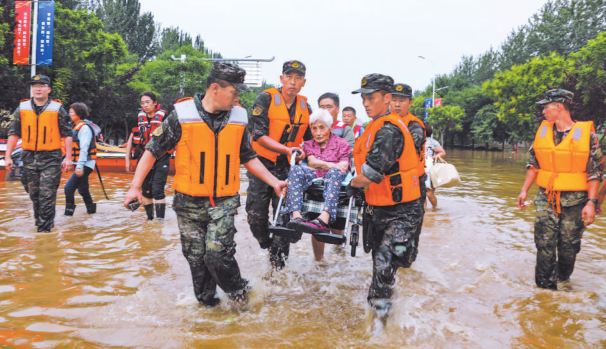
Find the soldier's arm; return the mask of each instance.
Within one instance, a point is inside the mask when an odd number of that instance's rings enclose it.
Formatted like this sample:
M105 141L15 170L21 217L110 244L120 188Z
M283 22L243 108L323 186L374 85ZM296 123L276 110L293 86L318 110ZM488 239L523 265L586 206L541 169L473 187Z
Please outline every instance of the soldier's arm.
M404 145L404 138L399 129L395 125L387 124L377 132L372 146L366 158L366 162L361 167L361 173L358 173L352 180L352 186L357 187L367 187L371 182L380 183L383 179L387 171L395 164L402 153Z
M66 166L71 165L72 159L72 145L73 141L72 136L72 131L71 133L72 127L71 120L67 111L62 107L59 110L59 128L60 134L64 139L64 143L66 155L65 156L64 162Z
M273 187L279 186L280 189L285 185L270 173L257 157L256 153L252 147L249 134L248 132L244 132L241 143L240 150L240 161L248 171L260 179L267 184ZM282 194L282 189L278 190L275 189L278 195Z
M410 122L408 127L414 142L415 147L417 154L421 154L421 149L423 145L425 142L425 132L423 128L417 122L411 121L413 122Z
M19 138L21 137L20 111L18 107L11 116L11 123L9 127L8 133L8 137L7 146L5 154L12 154L12 152L15 148ZM10 164L12 165L12 159L9 155L4 158L10 160ZM11 170L8 167L7 170Z

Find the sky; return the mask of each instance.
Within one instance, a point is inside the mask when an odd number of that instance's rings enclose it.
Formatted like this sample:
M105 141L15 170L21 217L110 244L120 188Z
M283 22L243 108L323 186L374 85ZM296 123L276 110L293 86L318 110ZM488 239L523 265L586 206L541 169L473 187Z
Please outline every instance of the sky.
M312 108L317 107L317 99L323 92L335 92L341 97L341 107L352 105L365 120L360 96L350 93L359 87L362 76L372 73L381 73L393 77L395 81L410 84L415 91L430 85L433 75L450 73L464 55L478 55L492 48L498 48L511 31L526 23L531 16L545 4L546 0L423 0L313 0L299 1L277 0L140 0L143 12L150 11L162 27L177 26L194 37L200 34L207 47L227 58L268 58L275 57L275 61L262 64L263 77L267 82L278 85L283 62L293 59L301 60L307 67L306 84L300 93L308 97Z

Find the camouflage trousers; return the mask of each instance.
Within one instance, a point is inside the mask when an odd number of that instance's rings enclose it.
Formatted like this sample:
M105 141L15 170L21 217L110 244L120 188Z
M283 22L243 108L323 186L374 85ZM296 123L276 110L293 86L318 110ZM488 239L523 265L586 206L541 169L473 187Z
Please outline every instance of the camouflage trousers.
M421 232L424 218L426 197L427 192L425 183L426 181L427 175L425 174L419 178L421 195L420 200L420 205L418 205L419 214L420 216L420 220L417 229L415 233L415 238L414 251L410 255L410 264L405 267L409 267L416 259L418 253L418 249L419 245Z
M50 231L54 224L56 199L61 177L61 168L60 162L55 166L45 166L44 168L33 166L25 166L23 175L22 182L32 201L35 220L35 223L39 231Z
M233 298L245 292L247 281L242 278L238 264L234 256L236 251L236 245L234 241L235 230L234 217L240 204L240 195L215 199L215 207L211 206L210 201L207 197L194 197L182 194L177 192L174 197L173 206L177 216L183 254L188 262L190 267L195 295L198 301L204 304L212 304L215 297L217 285Z
M410 266L412 256L415 252L418 228L422 218L420 206L422 204L420 200L409 203L383 207L370 207L366 210L372 212L363 219L371 219L370 223L373 227L372 240L373 274L368 296L369 303L375 308L388 310L391 305L392 288L395 281L395 274L398 268Z
M561 207L561 212L558 217L551 207L537 201L537 208L534 229L534 237L537 253L535 272L535 282L538 287L557 290L557 281L565 281L569 279L574 269L576 256L580 251L582 234L585 228L581 214L584 204L565 207Z
M269 207L271 203L274 213L277 208L279 198L275 194L273 188L251 174L247 173L249 184L247 192L246 207L247 219L252 233L259 243L261 248L265 249L269 248L271 265L279 269L285 266L285 260L288 258L291 239L279 236L270 237L269 228ZM288 168L274 167L264 163L272 174L281 180L285 180L288 176Z

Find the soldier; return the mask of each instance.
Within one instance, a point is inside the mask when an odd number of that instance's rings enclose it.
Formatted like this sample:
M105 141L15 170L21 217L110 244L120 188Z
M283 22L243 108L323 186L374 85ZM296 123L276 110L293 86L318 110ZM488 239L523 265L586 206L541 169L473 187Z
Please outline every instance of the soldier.
M245 76L245 70L231 64L215 63L208 77L206 94L178 100L175 109L154 132L138 165L130 188L123 203L127 206L136 199L141 203L142 195L141 187L144 179L156 160L164 156L167 151L176 147L176 173L174 178L175 194L173 206L177 215L183 253L190 266L195 296L200 303L209 306L218 305L219 299L215 297L217 285L223 289L231 300L246 301L247 281L241 277L235 254L234 236L235 232L234 217L240 204L239 190L240 186L239 173L240 163L244 164L251 175L257 176L277 193L281 195L287 184L275 178L260 162L251 146L248 132L246 132L247 118L244 108L231 107Z
M287 157L295 150L299 152L297 158L300 161L306 156L300 146L304 140L311 140L311 134L308 128L311 109L307 102L307 98L299 94L305 83L306 66L295 59L284 63L280 79L282 87L278 89L272 88L266 90L259 94L254 104L250 121L249 127L253 140L252 144L261 161L273 175L282 180L288 178L289 166ZM290 239L278 236L270 237L268 227L269 204L273 201L273 211L277 206L277 197L273 196L274 189L248 173L249 184L246 202L247 219L253 234L259 243L262 249L269 249L270 261L273 267L277 269L283 268L289 253Z
M409 266L410 254L414 252L416 232L421 220L420 209L419 160L414 145L414 141L404 122L400 116L390 113L389 108L392 97L393 81L391 77L380 74L369 74L362 79L361 88L352 93L362 93L363 104L367 113L372 119L356 142L354 152L354 161L357 171L348 188L348 193L353 196L361 188L365 188L365 198L368 206L364 218L365 236L370 235L373 261L373 274L368 296L368 300L379 316L386 316L391 306L392 287L395 281L394 277L398 267Z
M424 122L408 111L412 105L412 89L409 85L401 83L396 83L392 91L392 99L390 105L391 111L401 117L412 135L417 156L419 157L419 164L418 172L421 195L419 208L421 211L419 212L421 219L415 235L415 246L414 253L410 254L411 259L410 264L415 261L418 252L419 242L425 210L424 205L426 198L426 187L425 183L427 178L425 171L425 149L426 135Z
M318 106L322 109L328 110L333 119L333 123L331 127L331 132L335 135L344 139L348 142L351 148L353 148L355 140L353 129L349 125L344 122L338 120L338 116L340 107L340 103L339 96L334 93L328 92L321 95L318 99Z
M52 91L50 77L43 75L35 75L30 82L32 90L32 98L23 100L13 114L9 133L6 154L11 154L19 138L22 139L24 174L24 186L32 201L37 232L50 232L54 225L56 194L61 180L61 169L66 170L72 166L72 134L71 125L68 114L62 106L60 100L50 100L49 96ZM6 156L5 163L7 171L11 170L13 163L11 156ZM64 146L66 150L66 156L62 162L61 141L64 136Z
M127 142L127 149L125 159L125 164L126 172L130 172L130 159L140 159L146 144L151 140L151 135L156 128L160 126L167 112L158 104L156 95L151 92L144 92L140 97L140 101L141 109L137 116L138 124L131 134ZM165 217L165 209L166 205L165 196L165 187L168 175L170 157L172 152L170 149L166 154L155 161L154 166L145 179L142 187L143 193L143 204L148 220L154 220L154 207L155 209L156 217L162 219Z
M586 226L593 223L598 202L598 189L603 173L601 166L602 155L592 122L575 121L571 118L570 107L574 96L572 92L562 89L554 89L546 92L543 99L536 103L543 108L544 119L537 131L534 142L530 150L530 157L527 167L527 175L516 203L521 210L525 207L528 190L536 180L539 189L535 200L536 210L534 238L537 249L537 256L535 272L535 281L538 287L556 290L558 281L568 281L573 271L576 257L580 249L582 234Z

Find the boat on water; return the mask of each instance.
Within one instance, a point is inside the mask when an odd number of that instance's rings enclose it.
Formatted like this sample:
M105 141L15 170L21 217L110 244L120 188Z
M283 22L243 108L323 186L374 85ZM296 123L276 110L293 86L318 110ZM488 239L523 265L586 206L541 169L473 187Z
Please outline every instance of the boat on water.
M125 164L126 148L121 147L101 142L97 142L97 164L101 171L114 172L125 172ZM0 171L4 172L5 163L4 159L6 151L7 143L7 139L0 139ZM174 174L175 169L174 160L174 156L170 162L170 174ZM131 160L131 171L135 169L137 164L136 160ZM20 150L20 140L16 150ZM0 180L4 180L5 176L0 176Z

